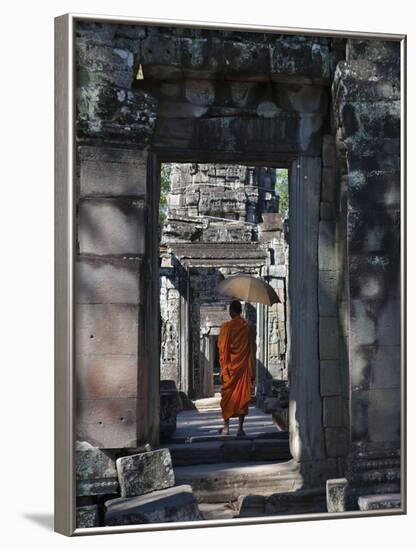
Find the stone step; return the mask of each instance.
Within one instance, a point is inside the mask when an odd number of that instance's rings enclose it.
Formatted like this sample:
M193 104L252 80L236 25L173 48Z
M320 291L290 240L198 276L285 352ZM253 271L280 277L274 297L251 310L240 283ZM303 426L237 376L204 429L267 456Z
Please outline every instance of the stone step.
M199 503L199 509L202 515L204 520L231 519L238 517L239 513L237 506L237 501L234 501L234 503Z
M105 502L105 526L125 525L185 521L194 521L203 519L191 487L186 485L177 486L130 498L118 498L109 500Z
M236 500L241 496L252 494L263 495L270 495L275 493L293 491L302 487L303 479L294 460L282 462L251 461L208 464L175 467L176 484L188 484L192 486L194 494L200 503L226 503Z
M201 464L208 464L224 462L235 462L251 460L263 461L270 460L290 460L290 456L288 439L252 439L235 438L231 439L166 445L170 451L172 460L174 466L181 466Z
M323 488L299 490L288 492L276 493L269 496L251 495L244 497L240 499L240 509L238 517L258 517L295 514L308 513L323 513L327 511L326 504L326 489L322 487Z
M220 394L216 394L214 397L198 399L194 401L194 405L198 411L209 410L220 409L220 404L221 398Z
M166 441L167 445L173 444L190 443L196 443L220 441L227 441L236 440L240 441L257 439L280 440L288 440L289 436L288 431L273 431L269 432L262 432L252 435L242 436L238 437L233 434L225 436L219 434L196 436L183 436L181 437L175 436Z
M399 508L401 507L401 497L400 493L386 493L388 494L368 495L360 496L358 499L358 506L360 510L365 511L384 509Z

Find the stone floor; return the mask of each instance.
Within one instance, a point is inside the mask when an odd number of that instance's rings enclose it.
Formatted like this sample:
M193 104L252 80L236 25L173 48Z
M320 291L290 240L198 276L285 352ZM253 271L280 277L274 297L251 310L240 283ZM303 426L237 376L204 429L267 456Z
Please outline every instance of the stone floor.
M222 427L223 423L220 406L220 399L217 395L216 397L202 400L197 400L195 403L197 409L184 411L178 414L177 419L177 431L172 435L172 440L196 440L219 438L218 430ZM273 422L271 414L266 414L261 410L252 405L249 408L249 413L245 420L244 427L247 437L252 438L261 436L263 434L274 434L279 433ZM230 421L230 434L229 439L235 437L238 424L238 418L232 418Z
M191 486L204 519L230 519L239 516L239 500L248 495L254 494L267 496L277 492L295 491L301 487L302 479L289 453L288 433L279 431L270 416L251 404L244 426L246 437L237 437L238 418L233 418L230 422L230 436L223 436L218 433L223 424L220 406L220 395L210 398L194 401L195 409L181 412L177 417L177 429L170 440L162 445L170 449L177 484L186 484ZM256 516L258 512L252 507L246 506L245 510L246 516L251 515ZM265 514L263 508L259 515Z

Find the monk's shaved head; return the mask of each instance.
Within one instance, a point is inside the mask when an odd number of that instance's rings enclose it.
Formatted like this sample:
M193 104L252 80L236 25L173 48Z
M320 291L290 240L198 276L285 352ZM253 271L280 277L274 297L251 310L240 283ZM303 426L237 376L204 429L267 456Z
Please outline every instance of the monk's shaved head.
M229 312L232 317L238 315L240 315L242 312L242 307L240 301L236 300L234 300L230 303L229 308Z

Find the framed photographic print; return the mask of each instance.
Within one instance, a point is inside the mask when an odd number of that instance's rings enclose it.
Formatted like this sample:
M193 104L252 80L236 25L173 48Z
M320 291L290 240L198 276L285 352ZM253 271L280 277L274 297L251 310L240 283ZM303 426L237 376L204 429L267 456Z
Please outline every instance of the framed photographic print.
M56 135L55 530L66 535L75 535L405 513L405 334L404 215L405 35L379 34L78 15L56 17Z

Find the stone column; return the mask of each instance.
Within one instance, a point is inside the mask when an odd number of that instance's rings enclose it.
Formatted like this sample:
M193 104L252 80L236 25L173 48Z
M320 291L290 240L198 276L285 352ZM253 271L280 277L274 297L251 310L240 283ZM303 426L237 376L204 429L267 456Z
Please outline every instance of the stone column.
M289 410L290 448L293 458L298 462L321 460L325 458L322 423L322 407L319 389L318 310L318 244L319 206L321 171L321 158L299 157L292 165L290 175L290 194L289 297L290 334L289 361L290 401Z
M141 151L84 146L79 148L79 193L77 213L76 316L76 353L77 437L101 448L136 447L139 440L148 441L148 416L145 404L148 390L144 364L140 359L142 342L140 338L141 328L140 317L143 296L141 292L142 261L146 252L146 194L147 154Z
M333 87L335 117L337 121L339 148L345 155L345 181L347 197L347 264L349 276L349 331L348 336L349 352L351 435L347 477L349 484L347 507L358 508L358 495L399 491L401 417L400 413L401 393L401 371L400 325L401 319L400 292L400 105L399 43L371 40L349 40L347 46L347 61L338 64Z

